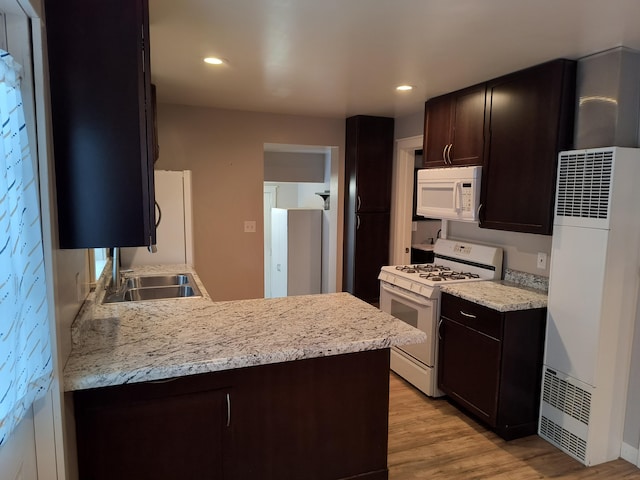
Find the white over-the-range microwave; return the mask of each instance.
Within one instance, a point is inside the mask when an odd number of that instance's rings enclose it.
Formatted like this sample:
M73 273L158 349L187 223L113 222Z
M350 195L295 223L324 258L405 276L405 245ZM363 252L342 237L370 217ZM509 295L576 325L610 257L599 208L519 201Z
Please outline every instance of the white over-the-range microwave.
M464 221L478 221L480 201L481 166L465 166L461 167L422 169L418 171L416 187L416 214L422 216L430 218Z

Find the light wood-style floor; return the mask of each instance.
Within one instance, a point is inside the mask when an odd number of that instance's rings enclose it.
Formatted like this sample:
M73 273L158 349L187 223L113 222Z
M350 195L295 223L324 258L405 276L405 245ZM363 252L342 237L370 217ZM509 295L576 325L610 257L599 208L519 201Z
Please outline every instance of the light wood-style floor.
M500 479L519 480L553 478L558 479L640 479L640 469L621 459L611 462L587 468L536 435L507 442L463 414L445 399L430 399L392 372L390 380L389 452L388 459L390 480L434 479Z

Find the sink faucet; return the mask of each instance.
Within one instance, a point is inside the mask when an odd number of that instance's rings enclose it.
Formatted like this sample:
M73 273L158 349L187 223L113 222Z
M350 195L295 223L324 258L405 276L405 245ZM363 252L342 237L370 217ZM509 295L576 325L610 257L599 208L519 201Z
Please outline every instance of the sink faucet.
M112 268L111 291L116 292L120 290L121 285L120 270L120 247L114 247L112 257Z

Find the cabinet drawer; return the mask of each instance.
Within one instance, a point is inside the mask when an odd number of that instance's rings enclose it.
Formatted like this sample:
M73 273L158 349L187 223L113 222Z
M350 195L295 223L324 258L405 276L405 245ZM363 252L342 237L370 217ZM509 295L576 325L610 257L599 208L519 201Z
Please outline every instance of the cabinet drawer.
M441 300L441 316L442 316L497 339L501 339L502 335L502 314L497 311L472 302L446 293L442 293Z

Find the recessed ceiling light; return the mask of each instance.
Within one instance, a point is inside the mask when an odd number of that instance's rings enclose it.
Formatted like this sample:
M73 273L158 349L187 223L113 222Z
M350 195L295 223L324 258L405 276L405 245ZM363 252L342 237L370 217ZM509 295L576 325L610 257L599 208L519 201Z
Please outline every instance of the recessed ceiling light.
M414 87L410 85L399 85L401 86L397 86L396 89L398 91L409 91L413 89Z
M220 65L225 63L226 62L222 59L215 57L206 57L205 59L204 57L204 62L209 64L216 65Z

